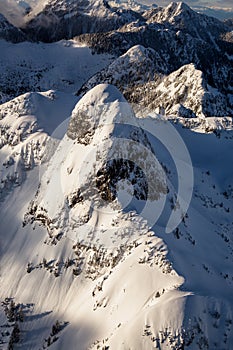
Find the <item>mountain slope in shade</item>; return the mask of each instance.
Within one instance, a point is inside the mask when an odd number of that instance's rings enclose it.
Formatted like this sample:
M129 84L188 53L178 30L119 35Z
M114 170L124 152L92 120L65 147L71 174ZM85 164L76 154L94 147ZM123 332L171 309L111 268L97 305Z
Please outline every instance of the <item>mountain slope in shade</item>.
M232 9L228 8L214 7L210 7L200 6L196 5L198 6L193 6L193 9L198 12L209 16L214 17L222 21L226 21L231 18L233 17L233 13Z
M131 10L124 10L111 8L106 0L101 0L96 1L90 0L74 1L76 0L68 1L64 0L60 1L56 0L52 0L44 4L45 5L37 14L31 13L22 30L35 40L35 39L46 42L57 41L61 39L70 39L77 35L84 33L100 32L104 32L116 29L127 23L135 20L142 16Z
M21 30L14 26L1 14L0 15L0 39L2 39L15 43L26 41L26 36Z
M223 22L231 28L233 28L233 18L231 18L226 20Z
M233 319L232 294L233 278L231 270L232 260L232 169L227 166L232 148L232 131L222 131L220 137L192 132L174 124L189 150L194 170L194 192L189 210L178 227L170 234L165 233L166 221L174 203L172 186L176 188L176 171L169 155L154 136L156 130L163 130L166 121L153 115L138 120L123 97L113 86L100 85L88 92L74 108L67 132L44 168L39 166L27 171L26 180L10 192L0 204L1 208L0 232L1 236L1 283L0 298L13 297L16 304L20 302L25 314L24 321L19 323L21 348L48 348L51 342L54 349L75 349L78 343L81 349L113 348L149 349L153 347L163 349L176 349L188 347L192 350L203 349L231 349L233 338ZM113 183L108 187L103 186L100 178L112 175L116 163L112 161L122 150L128 156L126 139L136 142L138 151L146 149L153 158L152 175L157 178L162 186L165 178L170 190L164 213L151 230L141 213L139 193L144 191L144 183L140 171L134 167L129 178L119 172L118 183L125 179L126 193L121 186L115 193ZM137 176L132 209L124 196L133 188L129 184ZM52 105L60 111L60 105L49 99L50 92L34 100L46 97L43 106ZM5 324L6 317L3 304L0 313L1 326ZM38 116L44 130L48 130L46 120ZM113 166L103 169L103 164L108 159ZM93 177L96 172L98 180L93 188ZM9 336L1 335L1 339L9 343ZM183 172L181 181L186 182L187 173ZM145 179L151 184L150 171ZM1 150L1 156L9 146L5 145ZM123 148L116 148L118 139ZM116 123L123 123L123 128L118 128ZM101 197L106 192L108 199ZM134 128L126 127L126 122ZM164 138L164 146L169 141ZM10 118L10 104L9 113L5 118ZM132 163L124 163L130 167ZM137 160L140 165L140 155ZM163 166L159 166L158 159Z

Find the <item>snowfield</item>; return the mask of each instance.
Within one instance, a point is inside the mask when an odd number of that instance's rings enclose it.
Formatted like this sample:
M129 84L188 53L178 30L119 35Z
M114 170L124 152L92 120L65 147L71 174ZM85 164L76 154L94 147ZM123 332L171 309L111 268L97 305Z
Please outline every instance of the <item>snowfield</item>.
M232 167L227 166L233 145L232 131L222 131L219 136L202 134L183 128L178 124L173 126L183 138L191 157L194 171L194 191L189 209L178 228L169 234L165 233L166 220L172 210L171 203L175 204L176 173L169 154L153 136L153 127L157 128L161 120L155 115L143 119L141 125L149 122L151 134L145 135L143 129L136 135L140 150L143 145L150 149L166 170L166 181L170 189L163 213L154 226L150 228L141 214L141 201L133 199L132 206L123 206L122 197L96 203L96 193L93 189L86 198L85 190L92 186L95 173L101 166L114 145L111 140L123 136L113 129L114 122L137 123L136 119L123 97L111 86L101 85L92 90L79 101L72 113L67 132L42 170L38 164L29 170L21 168L27 179L19 186L15 185L2 190L6 197L1 204L1 298L13 297L16 302L25 306L24 322L20 323L21 338L19 343L23 349L46 348L51 341L54 349L68 348L93 349L101 348L124 349L178 348L182 344L190 349L206 348L217 349L230 349L233 340L232 323L232 290L233 276L231 271L232 259ZM52 108L54 116L56 109L66 120L67 114L60 110L59 99L67 100L64 95L49 92L41 95L32 95L31 104L36 109L38 99L45 99L38 115L34 112L41 130L48 139L52 137L46 119L39 116ZM94 133L91 137L83 128L76 131L74 121L82 111L94 124ZM9 105L16 110L21 105L9 102L4 105L7 121ZM16 151L22 141L18 145L4 146L0 152L5 155L10 148ZM59 332L53 335L52 328L57 319L60 323ZM102 158L97 155L96 150L102 143ZM84 177L77 176L80 172L78 167L84 167ZM28 101L29 95L24 95L17 100ZM103 127L104 120L108 120L109 127ZM134 135L124 131L124 138ZM25 140L30 143L32 132ZM128 187L123 187L122 192L128 191ZM99 188L101 194L107 189ZM137 176L136 168L132 175ZM12 114L12 120L18 118Z
M25 12L22 31L0 15L0 297L0 350L68 349L73 350L233 350L233 171L232 160L233 146L232 43L231 22L224 23L213 18L196 13L183 3L172 3L165 8L144 6L134 1L92 1L43 0L34 8L35 1L16 1ZM12 8L5 7L8 15L13 15ZM33 10L29 13L28 3L32 4Z
M67 41L65 40L52 44L35 43L25 42L14 45L13 44L0 39L0 49L1 53L0 68L0 101L4 102L16 96L26 92L35 91L46 91L52 89L72 93L78 90L87 79L110 63L112 59L110 55L94 55L89 48L79 44L72 40Z

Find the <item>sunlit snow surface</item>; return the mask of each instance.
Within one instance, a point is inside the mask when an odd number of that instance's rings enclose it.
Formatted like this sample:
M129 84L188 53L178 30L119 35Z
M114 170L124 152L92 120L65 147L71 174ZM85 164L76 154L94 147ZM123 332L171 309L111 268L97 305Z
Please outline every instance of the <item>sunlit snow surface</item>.
M13 343L14 348L24 349L115 350L186 349L233 350L233 336L232 272L233 248L233 168L232 164L233 134L231 111L227 106L226 99L233 100L229 92L227 97L206 84L201 72L189 63L161 78L158 85L143 80L144 74L152 63L157 51L137 44L118 58L105 54L100 55L74 40L63 40L52 44L28 43L13 44L1 40L0 48L0 226L0 350L10 349L13 340L14 322L9 309L12 297L17 306L20 302L24 318L17 321L20 331L19 343ZM147 109L140 103L132 108L113 84L125 90L129 82L124 75L139 79L139 98L148 100ZM172 24L171 6L177 15L186 9L186 5L174 4L165 9L165 14ZM178 112L182 104L188 109L195 109L196 116L181 117ZM207 99L208 119L203 108L203 96ZM60 328L54 332L54 325L58 319ZM76 96L75 91L81 91L84 96ZM130 7L141 8L132 1ZM129 31L138 27L130 24ZM180 93L186 91L181 102ZM161 100L165 103L165 109L161 108ZM157 95L161 91L161 99Z
M190 154L194 173L193 196L186 216L178 229L169 234L165 233L166 222L171 211L170 202L177 189L177 174L171 154L153 135L161 120L159 116L148 116L150 131L145 140L142 132L136 142L142 142L169 171L161 171L170 189L164 211L151 229L137 211L141 205L135 201L133 211L119 196L115 211L113 204L109 203L110 209L99 211L89 201L72 204L79 186L89 190L91 177L100 163L111 149L114 129L114 120L125 124L136 120L129 107L124 108L127 114L122 113L121 104L124 100L116 89L107 85L100 85L89 92L74 108L75 98L70 95L50 91L43 94L27 94L1 106L2 123L12 120L9 132L12 138L19 132L19 120L30 123L37 120L38 125L26 132L14 142L4 145L1 150L1 177L7 181L2 186L1 219L1 299L12 296L17 302L33 304L21 326L24 335L21 341L21 348L30 349L42 347L56 319L69 323L61 332L53 347L59 349L68 347L75 350L78 343L80 349L96 348L100 344L115 349L151 349L152 344L158 344L164 350L169 343L175 344L183 338L185 329L187 339L194 333L194 340L189 349L197 349L197 343L207 341L212 349L218 344L217 348L231 349L233 335L231 326L232 314L232 209L232 168L229 164L233 147L232 131L221 131L220 138L213 134L206 134L183 128L178 124L173 125L183 140ZM63 139L47 143L52 151L45 148L44 138L51 139L51 127L56 125L56 116L65 120L73 108L72 119L82 110L95 125L93 129L99 131L79 142L65 135ZM21 172L21 185L5 176L7 171L13 171L15 165L5 161L10 156L18 161ZM69 257L75 264L67 269L64 265ZM100 129L103 120L110 121L109 127ZM47 160L42 167L38 164L49 151ZM96 148L103 150L102 158L96 157ZM181 181L189 183L184 170ZM31 102L30 116L24 107ZM27 263L32 263L32 272L27 272ZM99 111L98 107L103 112L90 115L90 110ZM91 176L79 177L80 167L83 173ZM50 264L43 268L43 258ZM90 231L87 241L86 222ZM36 145L30 142L31 138L38 141ZM75 218L74 227L71 222L72 214ZM80 271L74 273L77 264ZM118 132L114 137L122 137ZM9 114L10 107L14 113ZM147 117L142 122L147 123ZM30 208L34 210L30 215Z

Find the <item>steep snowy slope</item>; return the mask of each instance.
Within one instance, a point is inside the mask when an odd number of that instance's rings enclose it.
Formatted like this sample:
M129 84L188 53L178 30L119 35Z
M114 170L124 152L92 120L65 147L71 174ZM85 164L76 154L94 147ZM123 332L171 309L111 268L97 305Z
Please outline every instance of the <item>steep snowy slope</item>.
M7 194L14 189L15 186L20 185L27 179L27 171L32 169L42 161L45 156L46 145L48 138L59 125L69 116L74 105L77 100L74 96L68 94L49 91L45 93L28 93L0 106L0 133L1 137L0 142L1 155L0 159L1 165L1 174L0 197L4 199ZM57 133L56 137L62 137L62 134Z
M79 227L81 222L86 228L87 237L91 235L93 243L95 238L100 242L107 237L111 237L109 232L104 233L103 220L116 221L114 210L122 207L118 201L118 181L131 179L134 188L128 188L129 194L132 193L140 201L162 201L164 196L167 192L167 186L164 182L162 168L154 158L150 145L145 134L138 127L132 111L124 99L113 86L99 85L84 96L73 111L67 134L59 146L59 151L55 154L53 163L44 176L38 196L30 211L34 213L33 220L46 221L51 238L69 234L71 224L73 228L72 234L79 236ZM93 226L100 231L100 237L92 237L92 230ZM109 211L109 219L105 219L104 211ZM56 203L50 194L56 192ZM118 237L119 233L112 228L113 233ZM147 158L145 161L145 153L148 148ZM152 179L150 184L147 178ZM78 155L80 161L76 161ZM55 228L52 222L56 222ZM68 231L65 233L65 225ZM124 183L121 188L124 190ZM110 240L110 245L114 244Z
M124 5L92 0L42 0L26 17L25 31L33 41L61 41L48 44L36 42L12 43L4 35L13 31L17 42L18 30L2 18L3 39L0 43L0 231L0 349L115 350L233 350L233 220L233 168L231 164L233 148L233 107L232 62L233 52L231 27L211 18L196 13L183 3L173 3L164 8L129 10L128 6L137 6L134 1Z
M87 349L186 349L221 349L232 350L233 337L232 272L232 209L233 169L228 166L233 146L232 131L222 131L219 136L194 133L177 125L173 126L158 116L152 115L139 119L135 117L130 107L114 86L100 85L91 90L79 101L74 109L65 135L45 167L35 167L27 172L27 179L0 203L1 211L0 231L1 235L1 280L0 299L14 297L15 306L6 300L9 309L18 310L19 302L24 313L23 321L17 321L20 331L19 344L22 349L48 348L59 349ZM185 144L190 154L194 173L194 190L189 209L185 214L184 195L192 190L192 170ZM179 212L180 220L170 234L165 233L169 216ZM9 314L2 307L0 322L5 323L3 313L9 319ZM47 122L38 117L46 131ZM174 192L180 192L179 187L186 190L176 197ZM8 344L9 336L1 336ZM50 104L48 92L45 103Z
M143 314L135 326L135 318L141 308L146 315L150 304L143 306L152 295L152 300L167 292L172 301L179 293L172 290L183 281L173 270L166 258L166 248L160 239L152 237L146 223L135 212L123 213L118 203L118 209L103 199L104 205L101 210L96 199L96 206L86 228L87 209L91 216L92 206L88 202L96 197L96 193L91 194L79 205L77 186L92 185L91 181L78 176L78 168L84 164L81 160L77 162L76 156L81 157L80 151L87 157L90 151L91 167L84 168L84 172L91 170L95 159L95 144L105 138L111 131L114 126L113 122L134 121L132 111L115 88L108 86L101 86L82 99L75 108L67 134L60 144L47 170L43 176L41 185L34 198L39 178L36 168L28 172L27 181L15 190L14 195L9 194L2 209L1 234L8 226L10 234L4 240L2 248L6 253L1 254L1 297L11 296L24 305L28 303L31 305L30 316L25 313L25 321L20 324L21 336L21 346L32 349L49 343L43 339L49 336L50 329L57 318L61 322L70 322L66 333L53 345L60 349L68 345L72 350L78 342L81 349L86 349L92 344L102 343L102 339L113 333L121 333L121 325L126 324L130 327L145 327ZM90 119L86 122L100 123L91 141L84 124L81 129L77 128L76 118L88 112L98 119ZM141 141L145 148L150 146L143 132L131 130L132 141ZM16 276L20 276L21 282L15 280L16 284L9 286L9 269L14 272L17 265L19 269ZM18 212L18 219L9 227L10 216L6 216L5 207L8 213L10 207ZM51 230L45 215L63 215ZM140 292L135 290L139 272L143 275L145 286ZM139 181L134 185L138 196L145 196L143 188ZM111 140L106 140L107 144L102 145L106 155L113 145ZM182 319L171 318L171 322L181 327ZM87 229L93 229L94 238L89 241ZM143 182L142 174L135 168L135 175ZM49 229L49 237L46 230L37 225L37 221ZM61 188L56 174L61 169ZM132 278L128 278L125 272L131 267ZM177 301L177 307L182 315L182 302ZM40 278L40 284L32 295L31 293ZM109 321L100 327L111 312L113 316L108 317ZM87 323L91 323L91 330L86 332ZM154 193L150 191L151 196L159 196L159 191ZM11 249L16 249L19 253L10 254ZM101 159L96 164L101 166L105 158ZM80 291L76 290L80 282L83 286ZM157 163L158 169L157 174L161 173L161 167ZM162 178L160 191L164 191ZM48 291L52 286L53 291L49 296ZM161 180L156 179L157 189ZM106 191L100 185L101 194ZM60 211L61 205L65 205L64 211ZM120 295L116 288L117 284L121 291ZM146 247L149 256L144 256ZM121 150L127 153L127 147ZM13 204L13 198L19 198ZM115 144L115 151L120 151ZM75 314L74 309L81 310ZM102 295L102 289L107 296ZM165 318L160 324L165 324ZM32 331L36 336L32 338ZM51 343L55 337L51 336ZM102 109L104 114L99 114ZM139 147L137 152L142 151Z
M90 49L82 45L78 45L75 41L62 41L50 45L46 44L38 44L27 42L14 45L5 41L0 41L1 60L0 61L0 101L1 103L24 93L34 91L45 91L51 89L59 90L65 92L74 92L90 77L111 62L112 60L110 55L93 55Z

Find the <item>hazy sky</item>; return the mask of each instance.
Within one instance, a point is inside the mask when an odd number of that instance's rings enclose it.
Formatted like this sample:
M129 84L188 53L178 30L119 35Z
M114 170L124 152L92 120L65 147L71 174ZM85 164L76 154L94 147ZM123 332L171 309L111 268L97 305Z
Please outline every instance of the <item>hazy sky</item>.
M183 1L186 2L188 5L193 6L201 6L212 7L225 8L229 8L233 10L233 0L186 0L188 1ZM166 0L160 0L156 1L152 0L142 0L138 2L141 2L147 4L149 4L156 3L156 4L161 6L169 4L172 1Z
M201 5L209 7L209 6L213 6L221 8L233 8L233 0L187 0L183 2L185 2L190 5L194 5L193 6L197 5ZM166 5L172 1L166 0L137 0L135 1L146 3L148 4L155 3L162 6L162 5ZM26 2L33 5L37 3L44 2L46 1L44 0L6 0L7 3L7 1L12 2ZM0 0L2 3L2 1L5 2L4 0Z

